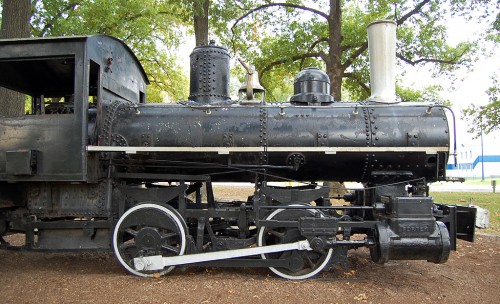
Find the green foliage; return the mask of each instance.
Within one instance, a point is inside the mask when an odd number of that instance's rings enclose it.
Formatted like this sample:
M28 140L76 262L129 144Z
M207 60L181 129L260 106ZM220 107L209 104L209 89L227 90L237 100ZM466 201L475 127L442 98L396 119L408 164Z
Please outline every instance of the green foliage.
M445 2L436 0L422 0L340 1L343 16L338 21L330 18L331 4L337 2L324 0L318 1L283 0L279 3L266 0L210 0L210 37L215 37L235 55L256 66L261 76L261 81L268 91L268 97L272 100L286 100L292 93L293 78L301 68L314 66L327 70L330 75L340 70L343 81L342 94L352 100L364 100L369 94L369 68L366 50L360 51L366 43L366 25L376 19L389 19L398 20L398 56L401 64L421 65L428 64L434 67L434 76L441 75L451 77L458 67L469 66L474 63L480 42L464 42L454 46L448 45L444 18L449 13L471 18L471 11L482 17L492 13L486 9L492 4L487 0L450 0ZM187 78L177 64L173 51L184 36L192 31L193 18L197 0L33 0L32 32L34 36L44 36L106 34L115 36L125 41L141 60L152 83L148 90L148 99L163 99L166 91L170 99L185 99L187 95ZM399 88L398 93L404 99L433 99L438 95L426 96L429 90L415 91L410 88ZM340 50L329 42L332 31L340 27L342 37ZM488 36L490 40L498 42L499 13ZM260 6L264 8L251 12Z
M402 101L421 101L439 104L449 106L452 104L449 100L445 100L440 97L439 92L443 90L442 86L436 85L430 85L425 87L421 90L408 88L398 87L396 89L396 94L400 97Z
M113 36L123 40L134 52L144 67L152 84L148 89L148 100L161 100L163 90L174 99L187 98L187 78L178 65L173 50L178 46L183 34L181 27L183 23L181 17L185 14L183 6L176 5L176 1L138 0L121 1L117 0L48 0L44 1L36 0L34 6L34 12L31 22L33 35L42 37L51 36L105 34Z
M471 66L476 59L480 41L464 42L453 46L448 44L444 17L451 14L469 17L472 13L485 15L492 14L482 7L490 2L486 0L451 0L446 2L435 0L416 0L412 1L394 0L370 1L341 1L342 16L340 24L328 22L326 18L331 10L330 1L280 1L288 5L301 5L301 8L280 6L273 2L264 0L258 1L241 0L237 1L214 0L212 4L210 14L218 17L210 19L213 30L232 51L246 61L254 63L262 78L262 83L268 90L270 96L282 96L283 88L291 86L276 79L283 79L288 82L303 67L316 66L327 70L336 60L343 69L343 91L350 99L359 100L368 97L369 71L367 51L358 52L366 41L366 25L377 19L390 19L398 21L398 38L397 53L400 60L399 64L426 65L433 67L433 76L444 76L452 78L458 68ZM342 40L340 57L336 57L335 47L327 42L334 27L341 27ZM400 89L405 94L409 94L412 88ZM415 91L415 97L427 97ZM261 6L263 7L246 16L250 11Z
M482 132L487 134L495 130L500 129L500 84L498 78L494 76L492 79L492 85L486 92L490 101L485 105L472 105L463 111L464 117L468 123L469 127L469 132L474 134L475 138L481 137Z
M498 12L495 19L492 23L490 28L487 34L487 38L488 40L498 44L499 42L500 44L500 12ZM499 0L497 6L500 6L500 2Z

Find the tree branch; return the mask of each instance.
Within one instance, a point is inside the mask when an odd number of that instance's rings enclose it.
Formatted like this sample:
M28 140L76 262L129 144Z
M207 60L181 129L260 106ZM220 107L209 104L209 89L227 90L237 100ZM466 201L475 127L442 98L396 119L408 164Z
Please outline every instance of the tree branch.
M360 56L368 47L368 43L366 42L364 42L355 52L351 54L344 64L341 65L343 71L344 71L352 64L354 60Z
M328 44L329 40L328 38L321 38L317 40L309 47L309 50L315 49L313 48L316 47L319 43L323 42L327 42Z
M317 40L312 44L311 45L308 50L308 53L311 53L313 50L319 43L324 42L329 42L329 39L327 38L321 38ZM306 58L305 57L301 59L300 68L301 70L303 65L303 64ZM324 61L326 59L322 57L324 56L321 56Z
M352 79L361 86L363 90L370 94L371 91L369 87L363 82L353 73L343 73L343 77L351 78Z
M236 20L234 24L232 25L231 30L234 35L234 28L239 22L255 12L261 10L271 7L287 7L292 8L299 9L311 12L320 16L321 16L327 20L328 20L328 15L322 12L312 8L300 5L288 3L268 3L270 4L266 4L262 5L250 10L242 16Z
M341 46L341 51L344 52L351 49L358 47L360 46L357 45L345 45Z
M414 66L420 63L427 63L432 62L432 63L453 64L457 64L461 63L459 60L455 59L447 60L441 59L425 58L421 58L416 60L412 60L408 59L403 56L399 54L397 54L397 58L398 58L407 63L413 66Z
M284 59L275 61L270 63L262 69L259 73L260 77L262 77L264 73L270 70L274 67L285 63L290 61L295 62L293 61L301 60L305 58L317 58L319 57L323 59L323 57L327 55L323 52L313 52L311 53L307 53L294 56Z
M431 1L429 0L425 0L415 6L415 8L407 13L396 21L396 23L398 26L402 24L408 19L412 16L420 11L423 6L424 6Z

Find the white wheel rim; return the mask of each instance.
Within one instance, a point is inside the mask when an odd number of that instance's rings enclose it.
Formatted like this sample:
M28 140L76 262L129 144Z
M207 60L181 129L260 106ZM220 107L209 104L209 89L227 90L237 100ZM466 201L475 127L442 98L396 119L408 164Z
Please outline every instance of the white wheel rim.
M171 210L163 206L156 204L149 203L145 204L141 204L133 207L126 211L120 218L115 227L113 235L113 244L115 255L122 266L126 269L131 273L138 276L147 277L151 277L155 274L148 274L142 273L134 269L127 264L122 257L118 248L118 229L126 217L133 212L139 209L146 208L150 208L159 210L169 215L174 221L176 225L179 230L181 241L181 245L179 255L183 255L185 253L186 239L186 232L183 224L180 220L177 214ZM163 271L166 273L170 272L176 266L172 266Z
M311 272L303 275L295 276L286 274L273 267L269 267L270 270L277 275L286 279L293 280L301 280L309 278L317 274L323 270L329 262L331 257L333 253L333 248L330 248L325 259L318 268ZM262 239L263 241L263 234L266 227L262 226L259 231L257 242L257 246L263 246ZM269 220L279 213L287 209L277 209L270 214L265 220ZM266 259L265 254L261 254L261 259ZM318 211L312 209L307 209L313 212L313 213ZM304 206L302 205L289 205L292 206Z

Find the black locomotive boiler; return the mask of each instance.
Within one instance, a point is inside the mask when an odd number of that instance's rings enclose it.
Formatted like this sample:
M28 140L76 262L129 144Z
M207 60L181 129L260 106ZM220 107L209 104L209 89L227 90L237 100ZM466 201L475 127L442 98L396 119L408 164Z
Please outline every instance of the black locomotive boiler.
M166 274L178 265L205 265L229 267L268 267L279 276L290 279L303 279L316 275L322 270L345 262L349 249L368 247L374 262L384 263L390 260L419 259L442 264L456 247L456 238L473 240L475 211L464 207L437 205L428 194L428 183L447 179L445 170L450 152L450 130L445 107L436 104L397 102L386 80L372 79L372 96L368 101L350 103L334 101L329 94L329 80L325 73L312 68L300 72L295 81L295 94L288 103L270 103L252 97L259 87L250 72L243 100L234 101L229 98L229 55L226 49L212 45L197 47L191 55L191 89L186 102L151 104L145 102L145 90L148 80L138 60L125 44L109 36L98 35L86 37L0 40L0 86L25 94L30 105L25 116L0 118L0 246L7 249L15 248L2 237L14 233L25 233L24 250L45 251L114 250L118 260L130 273L146 277ZM255 188L254 194L243 201L219 201L214 198L213 182L252 182ZM393 35L395 24L386 20L372 23L370 45L378 44L387 60L386 42L378 39L377 31ZM329 181L355 181L364 186L341 197L330 196ZM372 71L374 77L392 77L390 68L382 72L375 67ZM273 182L302 182L297 186L277 186Z

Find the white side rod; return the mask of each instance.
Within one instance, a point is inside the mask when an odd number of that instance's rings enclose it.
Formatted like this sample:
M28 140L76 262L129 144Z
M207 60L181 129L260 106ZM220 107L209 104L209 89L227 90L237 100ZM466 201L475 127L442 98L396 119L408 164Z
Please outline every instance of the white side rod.
M168 257L164 257L160 255L144 257L134 258L134 266L137 271L148 271L161 270L166 267L204 262L250 256L278 252L293 250L312 250L308 241L306 240L291 243L249 248L211 252Z

